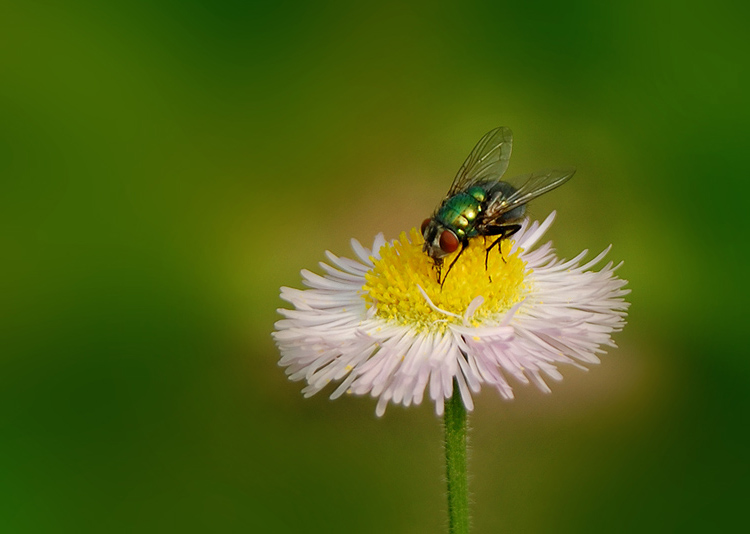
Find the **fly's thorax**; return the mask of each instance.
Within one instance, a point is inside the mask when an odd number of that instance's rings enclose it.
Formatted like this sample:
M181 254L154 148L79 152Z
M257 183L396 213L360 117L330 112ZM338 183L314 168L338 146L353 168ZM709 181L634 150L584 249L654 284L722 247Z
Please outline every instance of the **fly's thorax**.
M484 202L488 197L488 190L481 186L475 186L469 187L465 192L475 198L480 204Z
M482 210L482 199L486 196L486 192L483 188L474 187L466 192L459 193L448 199L442 204L434 218L447 227L454 231L459 239L462 240L475 235L474 228L477 218Z

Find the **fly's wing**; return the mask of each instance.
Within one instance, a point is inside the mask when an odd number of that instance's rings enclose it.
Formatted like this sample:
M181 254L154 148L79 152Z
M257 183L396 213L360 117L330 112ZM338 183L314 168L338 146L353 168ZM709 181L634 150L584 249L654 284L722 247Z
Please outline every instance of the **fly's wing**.
M507 168L512 149L512 133L510 129L505 127L500 127L492 130L483 136L466 159L455 178L447 196L450 197L472 185L479 183L496 183L502 176Z
M575 174L575 169L565 169L561 170L551 170L539 171L514 178L512 182L519 185L509 188L500 189L496 191L485 212L485 222L490 222L518 207L524 205L539 196L567 182ZM508 189L516 189L509 193Z

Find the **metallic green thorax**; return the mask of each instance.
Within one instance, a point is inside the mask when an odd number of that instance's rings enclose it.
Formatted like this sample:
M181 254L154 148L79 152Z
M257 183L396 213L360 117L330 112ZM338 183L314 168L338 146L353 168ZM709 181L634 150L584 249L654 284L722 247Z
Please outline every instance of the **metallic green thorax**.
M473 237L479 235L475 225L475 221L484 208L484 203L487 198L487 191L483 188L479 186L472 186L465 191L457 194L444 201L438 210L434 218L448 228L452 229L460 240Z

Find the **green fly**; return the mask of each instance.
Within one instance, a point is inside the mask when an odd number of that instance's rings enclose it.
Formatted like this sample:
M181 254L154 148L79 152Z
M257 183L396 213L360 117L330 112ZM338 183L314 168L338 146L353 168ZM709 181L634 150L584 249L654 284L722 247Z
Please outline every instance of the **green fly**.
M485 266L491 249L519 230L529 201L563 184L573 176L575 169L540 171L517 177L507 182L500 180L508 166L512 145L512 131L505 127L499 127L485 134L464 162L445 198L432 215L422 223L421 229L425 242L422 250L435 262L438 282L443 283L451 269L473 237L494 237L486 251ZM459 245L462 249L452 262L441 281L441 271L445 257L459 249Z

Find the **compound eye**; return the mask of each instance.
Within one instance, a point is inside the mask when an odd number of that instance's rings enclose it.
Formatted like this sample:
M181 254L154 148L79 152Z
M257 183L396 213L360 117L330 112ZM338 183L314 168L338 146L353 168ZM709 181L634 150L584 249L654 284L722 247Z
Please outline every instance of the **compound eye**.
M439 243L442 250L447 253L451 253L457 250L460 243L456 235L452 231L448 230L444 230L441 234Z
M422 223L421 228L421 232L424 237L425 231L427 227L431 221L431 219L427 218Z

